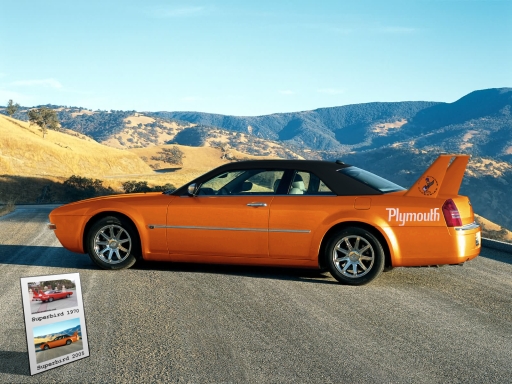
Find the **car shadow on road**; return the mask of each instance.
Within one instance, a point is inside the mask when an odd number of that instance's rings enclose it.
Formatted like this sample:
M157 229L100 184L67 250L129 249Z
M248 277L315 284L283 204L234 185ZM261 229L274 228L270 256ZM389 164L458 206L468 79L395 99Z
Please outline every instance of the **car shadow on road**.
M0 245L0 264L22 265L79 269L95 269L95 265L91 261L88 255L73 253L61 247L33 246L18 245Z
M146 270L153 270L175 272L201 273L229 275L276 280L301 281L302 282L325 284L339 284L327 273L320 270L312 269L290 268L267 267L257 266L240 266L212 264L182 263L169 263L142 261L134 265L131 269Z
M22 352L6 351L0 350L0 373L16 375L25 376L30 376L29 364L27 352Z
M338 284L328 273L312 269L265 267L255 266L239 266L208 264L155 262L140 261L131 269L148 270L157 270L161 271L220 274L272 279L281 280L291 280L315 283L330 284ZM18 245L0 245L0 264L22 265L89 270L99 269L90 259L88 255L73 253L61 247L31 246Z
M512 254L502 251L487 248L483 250L479 257L481 257L486 258L505 263L510 264L512 265Z

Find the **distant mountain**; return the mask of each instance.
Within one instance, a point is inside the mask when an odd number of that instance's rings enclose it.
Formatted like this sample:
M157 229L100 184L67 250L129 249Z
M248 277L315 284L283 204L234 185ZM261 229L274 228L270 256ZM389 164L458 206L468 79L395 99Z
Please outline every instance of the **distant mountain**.
M81 326L79 325L59 332L49 334L36 336L33 338L37 339L41 339L50 340L57 336L66 335L70 335L70 336L74 334L74 332L77 332L81 339L82 334L81 333Z
M362 147L369 143L367 139L371 136L373 127L381 123L394 122L406 120L416 115L419 111L440 104L436 102L421 102L412 102L370 103L327 108L291 113L281 113L263 116L245 117L229 116L197 112L160 112L148 113L148 115L165 119L175 119L196 124L219 127L227 130L252 134L258 137L270 140L274 140L295 146L324 151L338 151L356 147Z
M196 124L220 127L227 130L252 134L265 139L274 140L283 144L323 152L340 153L381 148L399 142L409 142L414 148L454 152L462 152L474 155L500 158L512 162L512 88L500 88L475 91L452 103L420 102L370 103L318 109L310 111L251 117L228 116L196 112L155 112L148 115L165 119L176 119Z
M474 155L500 158L504 160L512 161L512 88L503 88L499 89L491 89L473 92L451 104L440 104L421 110L404 125L400 129L374 141L375 147L380 147L392 144L398 141L414 141L413 146L420 149L437 148L449 152L462 152Z

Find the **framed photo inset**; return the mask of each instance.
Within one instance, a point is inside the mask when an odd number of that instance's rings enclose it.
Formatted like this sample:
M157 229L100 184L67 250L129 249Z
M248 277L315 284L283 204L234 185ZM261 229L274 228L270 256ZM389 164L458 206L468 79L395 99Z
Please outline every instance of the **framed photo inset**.
M25 319L28 352L31 375L39 373L89 356L89 351L79 273L41 276L21 278L22 299Z

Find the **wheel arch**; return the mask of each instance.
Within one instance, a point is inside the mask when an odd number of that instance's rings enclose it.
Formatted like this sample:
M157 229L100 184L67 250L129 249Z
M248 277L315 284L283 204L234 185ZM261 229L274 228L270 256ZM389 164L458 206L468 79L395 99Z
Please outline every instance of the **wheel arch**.
M366 230L374 235L378 239L381 244L383 248L385 257L384 266L386 268L392 267L391 255L390 248L388 242L383 234L375 227L367 223L362 222L358 221L349 221L345 222L338 223L333 226L327 231L322 239L318 255L318 261L320 268L324 269L328 266L325 264L324 257L326 247L329 240L333 234L343 229L357 227Z
M112 216L121 219L125 220L131 224L135 230L139 243L141 248L137 254L137 257L142 257L142 251L143 247L142 242L142 238L139 229L134 221L128 216L124 214L117 211L103 211L91 217L86 224L83 233L82 239L83 249L85 253L88 253L88 245L87 238L91 227L97 222L102 219L106 217Z

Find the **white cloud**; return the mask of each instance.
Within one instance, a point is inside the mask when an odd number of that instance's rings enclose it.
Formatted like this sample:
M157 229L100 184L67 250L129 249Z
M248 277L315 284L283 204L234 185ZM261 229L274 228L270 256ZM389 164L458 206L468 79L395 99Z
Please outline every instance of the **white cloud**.
M196 6L194 7L168 8L162 8L154 9L149 12L151 16L158 18L167 18L186 17L196 15L202 13L206 8L202 6Z
M279 93L283 95L293 95L296 93L290 90L280 90Z
M340 89L328 88L324 88L322 89L318 89L317 92L320 93L332 95L335 95L343 93L344 91Z
M50 79L29 80L25 80L15 81L11 83L10 84L10 85L15 86L26 86L33 87L37 86L50 87L55 89L59 89L62 88L62 84L58 81L52 78L48 78Z

